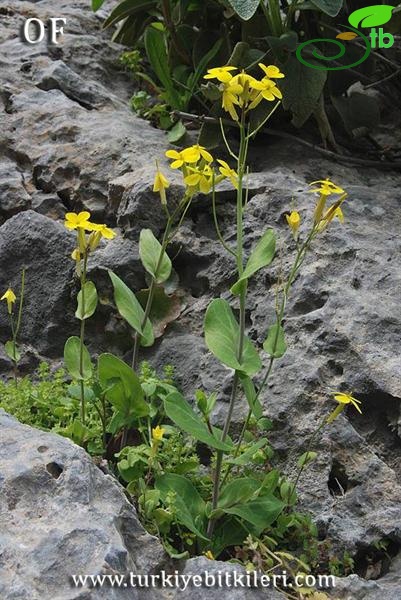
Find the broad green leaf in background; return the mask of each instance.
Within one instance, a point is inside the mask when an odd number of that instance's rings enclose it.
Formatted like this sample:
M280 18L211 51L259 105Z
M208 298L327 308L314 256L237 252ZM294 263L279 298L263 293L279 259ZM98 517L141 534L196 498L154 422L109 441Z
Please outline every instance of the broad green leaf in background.
M393 11L395 7L390 5L375 5L371 6L366 6L355 11L349 16L349 23L357 29L361 27L368 28L377 27L385 24L391 20ZM313 0L314 4L318 1Z
M91 281L87 281L79 292L77 297L77 301L78 305L75 314L76 318L83 320L87 319L93 315L96 310L97 305L98 301L98 296L95 284Z
M269 328L267 338L263 345L264 350L273 358L281 358L286 353L287 349L283 327L277 323Z
M232 446L226 442L221 441L211 434L202 419L194 412L192 408L182 395L178 392L173 392L166 397L164 401L164 406L166 414L178 427L196 439L212 447L226 452L232 450Z
M165 91L165 98L169 105L177 109L181 109L181 97L175 88L170 71L166 44L165 39L164 32L150 25L146 30L144 39L147 56L152 67L163 87Z
M270 264L274 258L276 245L276 237L274 231L271 229L266 232L258 242L255 248L252 252L248 260L242 275L235 284L231 288L232 293L236 295L240 293L241 289L241 283L249 279L254 273Z
M164 474L156 479L155 484L156 489L160 491L162 499L164 502L172 492L174 495L174 501L176 509L176 517L180 522L197 536L204 540L208 540L205 534L206 520L205 516L206 512L206 506L204 501L197 490L189 480L181 475L173 474Z
M108 272L114 288L114 299L119 313L128 323L141 337L141 345L145 346L145 347L153 345L154 341L152 322L148 319L144 328L142 330L142 325L144 318L144 310L134 294L130 289L116 274L109 270Z
M255 418L259 420L263 415L263 408L258 398L254 385L252 381L248 376L241 374L240 379L244 392L250 408Z
M156 283L163 283L170 277L172 266L171 261L165 251L159 266L159 259L162 248L161 244L156 238L150 229L143 229L140 234L139 252L142 263L146 271L155 278Z
M168 139L168 141L172 144L178 143L186 134L187 132L186 128L182 121L180 120L181 121L177 121L174 125L169 131L167 135Z
M204 325L205 335L205 341L208 348L222 363L231 368L242 372L248 375L253 375L261 369L262 364L257 351L248 337L244 336L244 344L241 364L238 360L237 353L240 331L239 327L232 310L228 302L222 299L215 299L210 303L206 312Z
M231 6L240 17L244 20L248 20L252 18L256 11L260 3L260 0L227 0Z
M308 67L304 65L298 60L296 56L291 55L281 69L285 75L284 79L280 80L280 88L283 94L283 109L292 111L293 117L292 122L295 127L301 127L313 113L317 106L327 78L327 71L319 70Z
M159 0L124 0L119 3L111 13L104 23L102 28L106 28L118 22L139 12L146 10L150 10L156 6ZM94 2L98 0L93 0Z
M332 17L337 16L341 9L343 4L343 0L311 0L312 4L319 8L323 12Z
M66 368L71 377L76 380L87 380L92 376L93 370L90 355L85 345L83 348L83 354L82 375L80 368L80 338L74 336L67 339L64 348L64 360Z
M144 398L144 394L138 377L131 367L117 357L109 353L105 353L99 356L98 363L98 375L100 384L106 392L106 397L113 405L118 410L126 417L141 417L149 415L149 407Z

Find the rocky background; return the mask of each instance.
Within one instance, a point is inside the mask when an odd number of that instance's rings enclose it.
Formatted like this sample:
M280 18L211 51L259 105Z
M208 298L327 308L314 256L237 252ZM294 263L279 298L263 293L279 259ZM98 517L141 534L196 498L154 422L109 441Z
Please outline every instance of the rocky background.
M246 221L246 242L249 249L267 227L273 225L281 238L279 255L271 269L257 275L251 285L247 323L250 337L261 344L273 319L274 285L289 262L287 247L291 242L283 214L295 203L304 215L312 207L312 196L306 193L308 182L329 176L348 191L345 225L335 224L317 243L292 291L285 324L290 350L277 365L263 399L266 412L275 424L271 440L281 464L291 476L314 428L333 407L330 392L334 389L351 390L363 403L362 417L351 411L338 419L317 444L319 457L302 478L300 487L301 507L313 513L321 539L328 539L339 554L346 551L355 557L357 574L340 581L332 598L394 600L400 596L401 540L401 431L400 280L401 230L399 173L337 165L288 142L264 139L252 158L251 194ZM135 290L146 286L136 246L141 227L151 227L157 235L164 225L158 197L151 192L156 156L160 160L168 146L164 134L133 115L127 105L134 86L117 62L122 49L100 32L103 13L92 15L88 0L23 2L18 0L0 0L0 289L19 286L21 268L27 267L26 303L21 338L25 351L22 368L29 373L43 358L59 362L66 337L78 333L74 317L76 288L70 256L75 240L62 226L64 212L88 208L96 218L118 228L120 235L91 257L91 274L102 293L103 303L87 329L93 352L108 350L123 355L132 347L129 332L112 309L106 268L112 268ZM143 598L134 591L72 591L66 580L71 573L129 570L158 572L167 562L156 540L144 533L121 489L91 463L85 453L64 439L25 428L2 413L0 417L0 593L5 600L49 599ZM211 298L223 295L234 280L234 265L216 240L208 198L197 199L169 252L180 283L176 294L179 317L167 327L162 338L142 356L157 366L174 364L178 383L188 396L201 386L211 392L218 377L225 383L217 417L223 419L231 376L206 351L201 333L204 312ZM65 35L58 46L23 44L18 29L28 17L48 18L66 16ZM219 215L226 238L233 238L234 202L228 187L218 194ZM230 592L229 598L280 598L277 592ZM222 592L190 590L191 598L226 598ZM179 567L193 572L206 568L202 558ZM9 339L4 309L0 318L0 339ZM11 367L1 345L0 368L5 375ZM375 550L375 543L388 541L386 553ZM240 405L234 419L240 423L246 406ZM181 191L178 183L170 189L173 196Z

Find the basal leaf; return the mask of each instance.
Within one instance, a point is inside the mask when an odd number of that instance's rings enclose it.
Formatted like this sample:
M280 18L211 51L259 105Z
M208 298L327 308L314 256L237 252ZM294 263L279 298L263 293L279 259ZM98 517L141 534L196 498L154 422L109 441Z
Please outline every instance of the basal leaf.
M9 358L15 362L19 361L21 357L21 354L18 349L17 344L14 343L14 341L10 340L5 343L5 349L6 353L9 357Z
M274 258L276 245L276 239L274 231L271 229L266 231L255 247L249 258L243 273L239 280L231 288L232 293L236 295L240 293L241 289L241 282L248 280L254 273L270 264Z
M235 479L223 487L220 494L218 505L218 509L228 508L238 504L242 504L248 501L257 491L260 487L260 483L258 480L246 477L240 477Z
M153 8L157 5L157 0L123 0L114 8L109 16L103 24L103 28L106 28L126 18L144 10L149 10Z
M124 416L133 418L145 416L149 415L149 407L145 400L143 391L138 377L131 367L117 357L109 353L105 353L99 356L98 363L98 375L100 384L105 392L106 397L117 410L121 412Z
M78 305L75 314L76 318L83 320L87 319L93 315L96 310L97 305L98 301L98 296L95 284L91 281L87 281L79 292L77 297L77 301Z
M237 353L238 349L240 330L231 308L228 302L222 299L215 299L210 304L206 313L204 327L206 344L208 348L222 363L231 368L242 372L248 375L252 375L259 371L262 365L257 351L250 340L245 335L241 362L239 362Z
M179 392L173 392L166 397L164 401L164 406L166 414L178 427L196 439L214 448L228 452L232 450L232 445L226 442L222 442L212 435L201 418L197 415L189 404Z
M190 480L180 475L170 473L161 476L156 479L155 484L156 489L160 491L162 500L165 502L169 495L174 494L174 502L176 509L176 517L180 523L200 538L207 541L206 532L206 520L205 516L206 510L206 506L204 501Z
M130 289L116 274L109 270L109 275L113 285L114 291L114 299L119 313L137 333L141 334L141 344L146 347L153 345L154 339L152 323L148 319L144 328L142 330L142 324L144 320L144 311L140 303L137 299L135 295Z
M150 229L143 229L140 234L139 252L142 263L146 271L155 278L156 283L162 283L168 279L171 273L172 266L171 261L165 251L160 259L162 248L160 243L156 238Z
M278 499L272 495L266 495L257 498L246 503L223 509L225 513L235 515L251 523L261 532L275 521L285 507L285 503Z

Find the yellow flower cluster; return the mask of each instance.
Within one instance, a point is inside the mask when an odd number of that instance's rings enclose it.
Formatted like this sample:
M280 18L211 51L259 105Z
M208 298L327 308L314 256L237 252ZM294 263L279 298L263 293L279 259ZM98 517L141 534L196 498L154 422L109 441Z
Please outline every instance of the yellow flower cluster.
M114 238L116 234L115 232L104 224L100 224L92 223L90 220L91 214L87 211L83 211L77 214L73 212L66 213L64 225L68 230L77 230L78 246L73 252L71 256L78 264L90 251L94 251L99 244L101 239L104 238L109 240ZM90 236L86 236L86 232L90 232Z
M12 315L13 305L16 301L16 296L12 289L9 287L5 293L3 295L0 300L8 302L7 303L7 305L8 313Z
M309 186L317 186L309 191L313 193L318 193L320 197L317 203L314 214L314 224L319 232L327 228L331 221L337 217L342 224L344 221L344 215L341 207L348 194L340 187L328 179L312 182ZM294 211L286 215L286 219L295 239L297 238L300 225L301 225L301 217L298 211ZM327 209L327 198L332 195L336 195L341 196Z
M264 100L268 101L281 100L282 94L274 80L284 78L284 74L280 72L279 68L273 65L267 66L259 62L259 66L265 75L259 80L243 71L236 74L232 73L238 70L236 67L228 66L209 69L203 79L210 80L216 79L219 83L220 90L222 93L222 106L224 110L230 114L231 118L235 121L239 121L238 108L244 114L254 109Z
M214 165L214 158L203 146L197 145L193 145L180 151L174 150L170 150L166 152L166 157L171 160L170 168L174 170L181 170L184 183L186 187L186 196L189 198L198 193L208 194L212 191L213 184L217 184L225 179L229 179L234 187L238 188L238 174L224 160L216 160L219 165L218 172ZM166 204L166 190L171 185L158 166L154 180L153 191L159 193L162 204Z

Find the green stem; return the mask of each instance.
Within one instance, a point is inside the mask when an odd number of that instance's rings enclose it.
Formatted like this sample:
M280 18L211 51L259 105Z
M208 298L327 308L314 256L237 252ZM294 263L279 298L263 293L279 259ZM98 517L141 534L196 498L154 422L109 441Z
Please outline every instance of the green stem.
M243 192L243 183L246 167L249 137L248 139L245 126L245 114L243 110L240 127L240 148L237 165L238 179L236 214L237 247L236 254L238 278L240 278L244 269L243 260L243 215L244 211ZM241 289L239 301L240 307L239 330L237 353L238 361L241 365L243 352L245 336L246 303L247 287L245 283ZM239 387L239 373L235 370L228 411L223 430L221 440L225 442L231 423ZM213 481L212 510L217 509L221 483L221 475L223 456L223 451L218 451L216 457L216 463ZM210 518L208 525L207 534L209 538L212 536L215 525L215 518Z
M85 325L85 289L87 269L87 265L88 255L85 251L82 271L80 281L81 279L81 288L82 310L82 314L80 330L80 351L79 366L81 379L80 380L81 411L81 416L82 424L85 425L86 421L85 391L84 382L83 375L84 377L84 347Z

